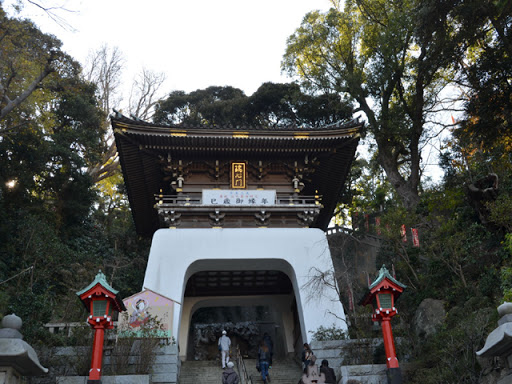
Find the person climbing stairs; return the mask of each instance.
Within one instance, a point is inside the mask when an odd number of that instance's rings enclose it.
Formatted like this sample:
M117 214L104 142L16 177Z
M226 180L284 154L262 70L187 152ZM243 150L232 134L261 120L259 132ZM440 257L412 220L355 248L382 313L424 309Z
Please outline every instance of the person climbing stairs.
M219 362L214 360L206 361L186 361L182 362L178 384L213 384L222 382L222 375L223 369L219 366ZM297 362L290 358L278 359L274 358L272 367L269 371L271 379L270 384L297 384L302 375L302 371L300 366ZM257 359L244 359L245 365L253 384L262 384L262 378L256 368ZM242 378L242 373L234 360L235 365L234 369L238 372L240 377ZM247 384L242 379L241 384Z
M297 362L290 358L279 358L281 359L274 358L272 366L269 370L270 380L266 381L270 384L297 384L302 375L302 371L300 366ZM257 359L244 359L245 364L249 375L252 379L252 384L262 384L263 382L261 375L257 370L256 366L257 364Z

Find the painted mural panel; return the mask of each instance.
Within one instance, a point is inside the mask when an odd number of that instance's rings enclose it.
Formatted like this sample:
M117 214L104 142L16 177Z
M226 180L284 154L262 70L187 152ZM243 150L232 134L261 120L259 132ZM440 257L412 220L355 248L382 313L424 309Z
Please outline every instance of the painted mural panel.
M127 313L120 315L118 323L119 335L134 335L147 337L150 336L171 338L174 312L174 301L149 289L144 289L143 291L124 299L123 302L127 309Z

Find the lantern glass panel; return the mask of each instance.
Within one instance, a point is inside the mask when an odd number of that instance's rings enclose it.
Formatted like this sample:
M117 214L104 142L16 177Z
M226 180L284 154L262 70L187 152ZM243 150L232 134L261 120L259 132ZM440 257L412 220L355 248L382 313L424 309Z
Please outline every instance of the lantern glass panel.
M96 300L94 301L93 302L93 316L103 316L106 314L107 302L106 300Z
M379 299L380 307L383 308L392 308L392 295L390 294L379 294Z

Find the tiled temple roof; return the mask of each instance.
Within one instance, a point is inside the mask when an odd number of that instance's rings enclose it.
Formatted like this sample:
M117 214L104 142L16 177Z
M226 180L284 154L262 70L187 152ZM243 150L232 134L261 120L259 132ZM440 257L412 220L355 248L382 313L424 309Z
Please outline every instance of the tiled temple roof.
M165 157L172 152L173 158L182 158L198 160L287 160L303 160L305 156L316 157L318 161L312 182L305 187L304 194L315 194L317 190L323 197L322 203L324 207L313 226L326 230L340 195L359 141L359 130L363 124L355 120L344 124L334 124L319 128L302 128L294 126L272 128L264 127L240 127L222 126L214 127L195 125L161 125L128 118L118 113L111 117L112 125L133 215L138 233L144 235L151 235L159 226L157 214L153 207L153 195L158 193L162 176L159 163L159 157Z

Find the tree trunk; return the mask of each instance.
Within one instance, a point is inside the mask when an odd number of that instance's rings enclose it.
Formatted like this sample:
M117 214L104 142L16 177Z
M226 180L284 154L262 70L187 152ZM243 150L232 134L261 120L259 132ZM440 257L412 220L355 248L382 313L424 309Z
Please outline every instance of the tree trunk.
M379 148L378 157L379 163L383 168L391 184L396 191L404 207L409 211L414 211L419 202L418 188L419 172L413 172L407 181L400 173L398 169L398 164L396 158L390 145L384 142L387 139L381 139L377 138Z

